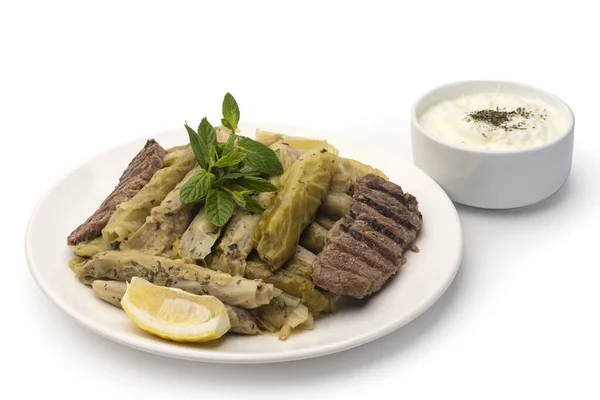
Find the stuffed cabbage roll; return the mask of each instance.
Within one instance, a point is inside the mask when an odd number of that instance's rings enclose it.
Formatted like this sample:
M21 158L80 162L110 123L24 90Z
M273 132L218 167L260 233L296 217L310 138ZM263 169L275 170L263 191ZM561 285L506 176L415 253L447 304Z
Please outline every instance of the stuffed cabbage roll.
M304 230L301 236L299 244L305 248L316 254L322 251L325 245L326 237L327 239L328 230L316 222L313 222Z
M245 276L246 258L253 249L253 234L260 216L243 209L239 209L229 222L226 228L222 238L209 262L209 268L221 271L237 276Z
M330 299L327 294L322 292L314 286L311 279L312 271L312 265L303 261L298 258L292 258L282 267L276 271L272 271L271 267L266 263L257 257L254 257L247 262L246 273L246 277L250 279L260 279L271 284L289 294L299 298L309 311L315 314L328 310Z
M277 141L269 146L270 149L277 152L280 161L285 172L297 161L298 157L290 146L282 141ZM262 207L268 207L276 195L276 192L263 192L257 194L257 200ZM267 179L275 185L279 187L281 176L271 176Z
M254 243L260 257L276 269L280 267L294 252L304 229L314 220L316 213L327 193L330 185L332 172L336 160L334 155L324 150L311 150L302 155L281 177L279 181L279 191L269 207L262 214L254 235Z
M295 149L302 150L324 149L333 154L337 155L339 151L325 140L302 137L289 136L284 134L274 133L257 129L255 136L256 140L268 146L270 146L278 141L282 141Z
M166 257L154 256L133 250L125 251L110 251L97 254L89 260L72 266L75 276L85 284L91 285L94 280L101 279L107 279L123 281L129 281L135 276L143 278L157 285L171 287L175 285L184 290L197 294L205 294L212 295L227 304L240 306L246 308L254 308L264 304L268 304L275 295L276 291L272 285L259 280L252 280L236 277L192 264L187 264L180 260L172 260Z
M212 248L221 234L222 228L214 225L209 219L203 207L198 213L180 238L181 253L183 257L196 260L202 260L211 253Z
M321 206L319 209L319 214L325 216L329 218L337 221L348 213L350 209L352 202L352 196L348 195L341 191L337 190L331 190L323 201Z
M315 217L315 222L317 223L324 228L328 230L332 229L336 221L325 216L318 214L316 218Z
M101 236L88 241L82 241L75 245L69 247L73 252L79 256L84 257L90 257L100 252L114 250L118 247L116 243L110 243L103 237Z

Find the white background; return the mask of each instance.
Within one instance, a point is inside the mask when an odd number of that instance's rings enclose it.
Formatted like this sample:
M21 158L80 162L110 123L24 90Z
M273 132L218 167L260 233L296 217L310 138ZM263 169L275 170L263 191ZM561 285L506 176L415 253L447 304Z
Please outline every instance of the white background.
M59 395L64 399L143 399L366 398L443 398L456 395L473 399L540 398L598 399L600 395L600 260L600 122L598 41L600 37L597 13L584 2L514 1L411 1L409 6L379 2L188 2L2 2L0 6L0 132L2 140L1 196L2 224L1 342L2 398ZM573 170L569 181L558 194L538 205L513 211L485 211L458 206L465 233L465 260L453 285L433 308L399 331L373 343L337 355L278 365L246 366L211 365L168 359L121 347L79 327L45 298L31 277L24 258L23 241L27 220L36 202L55 180L94 154L128 140L197 121L206 114L216 121L223 93L231 91L241 105L243 120L293 123L340 132L395 149L399 157L411 158L408 124L409 108L419 95L438 84L461 79L511 79L541 87L563 98L574 110L577 122Z

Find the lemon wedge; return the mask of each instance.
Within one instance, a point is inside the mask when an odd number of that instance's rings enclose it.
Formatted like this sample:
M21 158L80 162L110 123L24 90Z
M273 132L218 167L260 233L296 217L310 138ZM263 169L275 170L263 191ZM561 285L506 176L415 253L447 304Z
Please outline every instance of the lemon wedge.
M181 342L204 342L217 339L226 333L230 328L230 323L225 305L214 296L196 295L174 288L164 287L155 285L141 278L134 277L128 285L124 296L121 301L121 306L132 321L142 329L150 333L166 339Z

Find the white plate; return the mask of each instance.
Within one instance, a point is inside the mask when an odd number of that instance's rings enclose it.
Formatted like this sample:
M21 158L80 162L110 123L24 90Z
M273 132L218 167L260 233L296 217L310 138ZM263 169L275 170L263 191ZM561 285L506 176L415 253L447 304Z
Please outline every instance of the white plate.
M460 265L462 254L462 236L459 218L452 202L435 182L416 167L398 158L392 149L383 147L369 148L369 144L339 135L291 126L264 124L245 124L241 126L242 134L253 136L256 128L302 136L326 138L339 149L342 156L358 159L379 168L404 189L417 197L425 224L417 241L421 253L407 253L408 261L397 275L376 295L364 302L346 302L336 314L317 319L314 330L294 335L284 342L268 335L255 337L228 335L220 341L207 344L179 344L163 340L147 334L136 327L122 311L96 298L88 288L75 279L67 264L72 255L66 245L66 236L90 215L113 188L124 168L143 145L146 137L115 148L90 160L70 173L56 184L39 203L32 215L26 235L26 253L31 272L39 285L51 300L82 325L99 334L122 344L160 355L207 362L244 363L278 362L320 356L348 349L379 338L403 326L421 314L439 298L451 283ZM188 139L184 129L178 129L151 136L165 147L186 143Z

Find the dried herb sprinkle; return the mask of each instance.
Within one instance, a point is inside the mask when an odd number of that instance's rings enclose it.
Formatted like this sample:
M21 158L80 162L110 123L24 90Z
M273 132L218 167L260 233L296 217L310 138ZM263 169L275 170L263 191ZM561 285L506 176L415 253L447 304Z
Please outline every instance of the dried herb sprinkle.
M470 123L482 124L490 126L490 132L494 129L501 129L509 132L513 130L520 130L525 129L525 122L522 120L528 120L535 114L531 111L527 111L523 106L509 111L505 108L496 107L496 109L484 109L471 112L466 114L465 120ZM547 115L545 108L540 115L541 119L546 120ZM484 133L481 134L486 138L489 137Z

